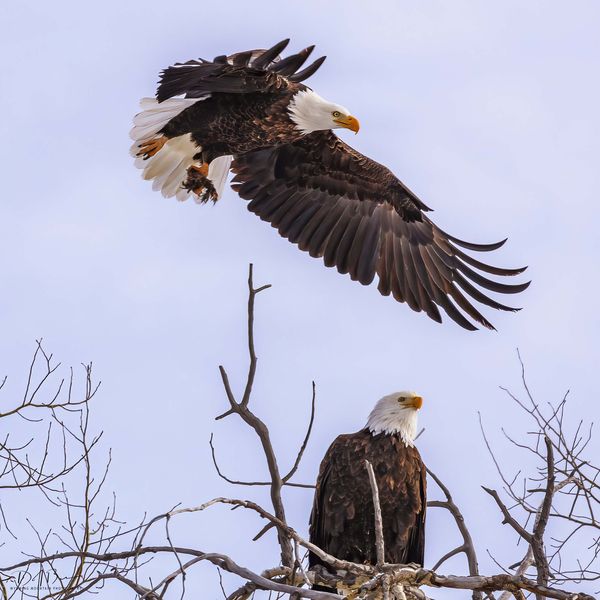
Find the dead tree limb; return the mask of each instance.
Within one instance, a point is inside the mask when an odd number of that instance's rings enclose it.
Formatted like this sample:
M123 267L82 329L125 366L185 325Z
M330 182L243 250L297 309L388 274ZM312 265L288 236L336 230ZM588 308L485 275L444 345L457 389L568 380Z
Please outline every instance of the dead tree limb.
M281 490L296 473L309 441L315 417L315 387L313 382L309 424L289 472L282 478L266 424L249 409L258 360L254 344L255 296L269 286L254 288L251 265L248 280L248 372L241 401L236 401L225 368L219 367L230 409L220 417L237 414L260 438L271 481L236 481L225 476L219 467L211 437L211 455L219 476L233 484L270 486L273 509L269 510L250 500L219 497L194 507L176 507L131 527L116 521L113 505L97 515L96 502L107 471L98 477L93 468L91 450L99 438L88 433L87 403L72 393L72 379L67 378L47 401L42 400L43 391L58 373L50 357L39 345L35 360L46 364L40 379L31 367L24 398L16 407L5 409L0 418L23 418L36 424L36 411L42 411L63 434L62 470L50 468L51 432L40 441L43 449L41 463L30 462L31 440L17 446L7 438L0 445L0 486L6 491L34 488L43 490L42 496L64 510L65 525L48 533L34 529L40 547L9 566L0 567L0 597L8 600L13 588L22 592L31 584L51 591L33 596L47 600L65 600L100 591L111 579L128 587L142 600L165 600L177 581L181 583L181 598L188 590L188 577L200 564L209 562L219 570L238 576L242 580L227 600L247 600L259 590L294 599L332 600L341 596L310 589L314 583L346 591L352 598L397 598L409 600L427 600L426 588L441 588L467 591L476 599L512 596L522 600L528 595L559 600L593 600L589 594L563 589L563 585L600 580L596 562L600 555L600 526L595 516L600 508L600 470L586 454L592 430L580 422L570 434L566 420L566 395L558 405L540 406L524 381L525 399L507 392L535 423L534 431L527 431L525 440L503 433L510 442L539 462L530 476L505 476L488 440L484 437L504 486L501 492L485 487L502 513L502 517L528 545L523 560L492 576L479 575L476 549L463 517L448 489L434 473L427 471L446 499L429 501L428 506L444 508L452 514L464 542L446 553L432 569L385 563L385 540L376 478L370 463L365 463L373 495L377 564L358 564L336 558L303 538L286 521ZM249 510L265 521L255 540L271 529L277 530L281 563L257 573L228 556L178 544L170 531L170 523L186 514L201 513L218 504ZM436 572L446 560L462 552L467 556L469 576L443 575ZM332 570L324 575L304 568L301 548L314 553ZM64 487L60 473L74 474L80 468L83 484L76 497ZM578 543L577 560L586 548L591 555L574 566L566 566L561 554ZM153 556L176 561L157 577L157 568L144 580ZM573 526L565 537L548 537L553 519ZM83 398L89 400L98 388L91 384L91 368L86 371L86 388ZM70 442L85 450L76 461L67 459ZM159 529L167 542L151 546L146 540ZM7 532L6 516L0 504L0 517ZM70 415L80 420L75 425L66 418ZM591 533L583 547L581 535ZM56 538L58 549L51 545Z
M216 419L220 419L232 414L236 414L255 431L260 440L267 464L271 480L270 487L270 496L276 516L282 523L286 523L285 510L281 494L284 481L281 476L276 456L271 442L269 430L263 421L252 412L248 406L250 401L254 379L256 374L257 358L254 343L254 308L256 295L269 288L269 284L255 288L253 281L253 265L250 263L248 278L248 314L247 321L249 361L249 368L244 392L241 402L237 401L231 388L227 374L223 366L218 366L226 394L231 408ZM292 545L282 529L278 527L278 538L281 554L281 561L284 566L292 567L294 562Z
M385 563L385 550L383 528L381 508L379 497L379 492L377 483L373 468L371 464L368 460L364 461L366 467L372 492L372 496L374 509L374 525L376 550L377 566L380 570Z
M486 434L480 416L480 426L485 444L503 484L505 502L498 491L487 487L483 488L494 500L502 515L504 523L509 525L526 544L527 549L522 559L509 567L518 576L525 576L531 568L535 571L536 582L540 587L562 585L568 582L600 581L600 525L595 516L600 509L600 469L585 453L591 440L592 426L586 427L581 419L574 427L567 424L566 413L568 392L556 403L536 401L526 379L524 363L519 353L523 392L519 395L506 388L501 388L507 395L534 423L535 431L528 430L524 441L519 437L501 430L508 443L538 462L536 475L522 476L520 469L514 476L506 475ZM560 522L561 537L555 537L545 540L548 525L552 520ZM508 600L508 593L503 593L499 600ZM537 591L536 598L540 599L544 596ZM587 539L583 537L586 531L591 534Z
M446 498L445 501L434 500L427 503L428 507L437 507L446 509L453 517L463 540L462 544L449 551L436 562L432 569L433 571L437 571L445 561L460 553L464 553L466 557L470 576L479 576L479 570L477 556L473 540L464 518L460 510L454 501L449 489L431 469L427 468L427 474L432 478L443 493ZM479 590L475 590L472 596L473 600L482 600L482 594Z

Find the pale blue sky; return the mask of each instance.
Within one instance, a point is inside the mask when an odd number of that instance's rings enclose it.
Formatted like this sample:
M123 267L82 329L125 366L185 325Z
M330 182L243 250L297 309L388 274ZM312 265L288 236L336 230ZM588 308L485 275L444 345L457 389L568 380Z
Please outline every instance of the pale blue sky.
M506 425L516 432L529 428L497 388L499 384L517 386L519 371L514 348L519 347L528 366L531 384L541 400L556 400L570 387L573 416L597 419L599 205L600 107L600 6L595 2L276 2L231 0L221 3L108 0L99 4L72 2L5 2L0 6L2 69L1 95L3 200L0 210L0 331L1 370L18 387L38 336L65 365L92 360L103 383L93 414L114 454L108 487L118 492L120 516L129 520L165 510L177 502L196 504L217 495L262 497L253 490L234 489L217 479L210 462L207 440L212 431L224 466L232 476L259 478L264 471L257 445L234 420L216 423L212 420L225 406L216 366L225 363L238 390L246 367L244 332L247 263L255 262L257 282L275 286L260 298L257 309L257 342L260 361L254 405L270 426L283 464L293 457L304 432L312 378L318 383L318 409L315 433L297 480L311 483L325 449L337 434L361 428L375 400L394 389L417 389L427 400L419 420L428 430L419 445L426 462L450 485L479 545L482 571L494 570L485 548L507 564L517 560L512 537L478 485L499 485L479 436L477 410L491 427ZM530 265L531 288L515 300L525 309L516 315L486 312L500 332L465 332L450 322L439 325L327 268L299 251L253 215L230 189L215 207L165 200L141 179L128 154L130 125L140 97L153 94L159 70L172 62L270 45L291 36L291 50L314 44L328 59L310 84L324 97L347 106L362 122L360 135L342 134L354 147L388 166L434 210L434 221L460 238L485 242L511 238L493 260L504 266ZM174 530L180 543L230 553L239 562L261 570L277 562L272 539L246 542L262 525L252 517L215 509L214 515L187 517ZM440 515L431 510L427 535L429 567L452 545ZM289 522L303 532L310 512L311 493L289 491ZM220 597L216 574L204 567L199 570L207 599ZM447 571L465 571L462 559L455 559ZM4 563L11 549L0 548ZM115 589L110 597L126 597Z

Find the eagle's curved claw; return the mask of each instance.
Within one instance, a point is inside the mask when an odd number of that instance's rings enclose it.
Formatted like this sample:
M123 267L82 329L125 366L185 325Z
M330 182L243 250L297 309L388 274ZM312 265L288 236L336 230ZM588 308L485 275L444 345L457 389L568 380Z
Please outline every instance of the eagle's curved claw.
M142 157L145 161L157 154L162 148L168 140L166 136L161 136L144 142L138 145L139 150L136 155L138 157Z
M211 180L207 178L208 170L208 166L205 162L203 165L190 167L187 172L187 178L182 184L183 188L195 194L197 202L201 203L205 203L211 200L216 203L218 196L216 190Z

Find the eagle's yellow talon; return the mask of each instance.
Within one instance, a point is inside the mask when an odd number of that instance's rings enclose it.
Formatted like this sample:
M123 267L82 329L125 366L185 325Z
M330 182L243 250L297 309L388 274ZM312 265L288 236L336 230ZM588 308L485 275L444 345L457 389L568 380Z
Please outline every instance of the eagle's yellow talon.
M150 158L160 151L165 144L168 140L165 136L161 136L153 139L138 145L140 149L137 155L138 157L142 156L146 159Z

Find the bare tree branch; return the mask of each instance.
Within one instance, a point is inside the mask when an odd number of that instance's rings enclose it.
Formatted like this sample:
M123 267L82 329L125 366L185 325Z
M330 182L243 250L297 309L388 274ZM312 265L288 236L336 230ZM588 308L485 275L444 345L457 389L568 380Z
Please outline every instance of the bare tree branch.
M268 289L271 285L264 285L258 288L254 288L253 277L253 266L251 263L249 267L248 284L249 293L248 304L248 342L250 361L247 379L244 394L241 402L237 402L230 386L227 374L223 366L219 367L227 398L230 404L230 410L216 418L220 419L234 413L239 415L256 433L260 440L267 463L271 479L270 492L271 500L276 516L282 523L286 523L285 510L281 495L281 491L284 483L280 473L275 453L271 442L268 427L248 407L251 395L256 369L257 359L254 346L254 305L256 295L262 291ZM293 567L293 552L291 544L282 529L278 527L278 539L281 551L281 561L284 566Z
M515 518L511 514L509 510L500 498L496 490L493 490L482 486L483 490L494 498L504 517L503 524L509 524L526 542L531 543L532 535L521 526Z
M438 507L443 508L449 511L453 517L463 539L463 544L448 552L438 560L432 569L435 571L447 560L460 553L464 553L467 559L469 571L469 575L474 576L479 575L478 561L472 537L466 525L464 517L458 507L455 503L448 488L432 470L427 468L427 473L435 482L446 497L446 501L428 501L427 507ZM479 591L474 591L472 598L475 600L482 600L482 593Z
M24 418L30 427L45 427L42 434L17 441L7 434L0 444L0 489L18 494L25 490L40 490L40 498L62 512L64 521L59 527L37 526L33 519L27 519L40 547L23 554L19 562L0 568L0 598L8 600L14 597L65 600L101 591L110 580L124 585L143 600L166 600L172 591L182 599L190 591L189 578L203 562L216 566L222 595L229 600L248 600L258 591L265 591L277 598L330 600L341 596L311 589L315 583L343 591L344 597L358 599L428 600L427 587L469 591L473 599L508 600L509 595L522 600L530 595L561 600L593 600L591 595L562 588L600 580L600 526L595 516L600 507L600 469L588 455L593 430L581 421L569 429L566 395L556 404L537 404L525 378L521 360L524 397L505 391L535 425L523 434L514 435L503 430L504 440L536 463L531 471L523 461L515 474L505 473L482 428L485 443L497 468L502 489L483 488L495 501L503 519L527 545L522 560L505 569L498 561L499 574L480 576L475 545L462 515L446 485L429 469L428 476L436 482L445 499L428 501L428 506L449 510L463 539L460 545L445 552L432 569L385 563L384 527L373 466L365 462L373 497L377 564L356 564L335 557L303 538L287 523L281 491L283 486L314 487L289 481L296 473L309 442L315 417L316 388L313 381L310 418L303 440L288 473L282 478L267 426L250 408L252 389L258 366L254 342L255 296L269 286L254 288L252 265L248 277L248 339L249 367L241 401L237 402L224 367L220 371L229 409L220 418L236 413L259 437L269 472L270 481L237 481L226 476L219 467L212 436L209 442L213 464L219 476L233 485L270 487L272 511L251 500L219 497L191 508L179 506L132 526L115 519L115 503L99 510L97 504L108 473L110 454L105 469L98 471L93 461L101 434L91 435L89 403L98 388L91 380L91 365L86 367L86 386L80 397L73 390L73 374L61 379L58 365L39 343L28 373L24 394L16 406L3 409L0 418ZM243 567L233 557L179 544L171 531L172 520L191 514L195 520L215 504L245 509L265 520L256 540L273 528L277 533L281 563L259 572ZM467 558L469 576L443 575L436 572L446 561L462 552ZM318 556L331 572L305 568L306 550ZM236 589L227 596L221 570L241 578ZM10 519L0 504L1 523L7 532ZM160 533L165 542L150 545L146 540ZM0 380L0 392L4 389L6 379ZM79 476L75 493L71 484ZM561 528L551 527L553 521L561 524Z
M380 572L385 564L385 547L382 516L379 495L378 485L372 465L367 459L364 463L367 471L372 492L372 496L374 511L374 526L377 564L375 565ZM384 573L380 585L381 585L383 596L383 600L390 600L390 583L389 576Z
M584 542L582 536L587 531L598 531L600 527L595 517L599 504L600 490L599 483L600 469L583 455L591 439L591 426L586 428L581 420L570 435L566 421L567 392L559 402L541 404L536 402L526 379L524 363L519 353L524 399L505 388L501 388L534 422L536 430L527 432L528 441L520 441L502 430L505 437L512 445L539 461L536 475L522 476L519 470L513 478L505 475L482 427L484 441L504 485L504 491L510 501L504 502L497 491L483 488L492 496L503 515L503 522L508 523L527 544L526 552L522 559L511 566L517 576L525 576L530 567L535 569L536 581L540 586L561 585L567 582L600 581L600 566L596 563L600 553L600 533ZM561 521L560 531L567 531L562 537L551 537L552 551L548 552L545 537L548 524L553 520ZM591 554L587 561L579 560L587 549ZM565 567L567 562L574 562L571 553L575 553L575 567ZM508 600L508 593L503 593L499 600ZM533 526L529 530L529 523L533 517ZM537 598L542 598L541 593L536 593ZM566 551L568 545L571 552Z
M310 418L305 437L302 443L294 464L288 473L283 478L284 484L288 484L289 481L297 471L311 435L315 414L316 388L314 380L312 383L312 388L311 411Z
M385 562L385 552L382 517L378 487L372 465L368 460L364 461L366 467L372 492L374 511L374 517L375 537L377 562L377 566L380 570Z
M539 517L536 521L530 541L537 572L537 582L541 585L547 585L550 577L549 567L544 546L544 535L551 509L555 486L554 456L552 442L548 437L544 437L547 455L546 456L547 465L546 484L546 489L540 512ZM536 600L543 600L542 596L537 593Z

